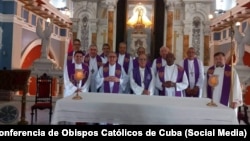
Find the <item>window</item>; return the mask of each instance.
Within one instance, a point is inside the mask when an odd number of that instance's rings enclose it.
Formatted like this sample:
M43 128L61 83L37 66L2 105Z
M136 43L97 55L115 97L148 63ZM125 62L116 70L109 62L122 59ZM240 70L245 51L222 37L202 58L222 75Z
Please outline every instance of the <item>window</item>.
M236 6L236 0L216 0L216 4L215 13L219 14L226 13L224 12Z

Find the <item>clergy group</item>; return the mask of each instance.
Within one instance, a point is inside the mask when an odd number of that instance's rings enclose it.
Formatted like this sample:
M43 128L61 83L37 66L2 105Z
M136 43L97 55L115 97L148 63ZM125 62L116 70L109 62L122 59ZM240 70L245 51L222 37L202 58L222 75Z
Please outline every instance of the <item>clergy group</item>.
M235 108L242 105L242 94L241 87L237 72L229 65L225 63L226 58L224 52L218 52L214 54L214 65L210 66L206 73L202 61L196 57L196 52L195 48L191 47L186 51L187 57L177 63L174 54L170 52L169 48L165 46L160 47L159 57L154 59L152 63L149 59L144 47L137 47L137 57L132 57L127 51L127 46L125 42L119 43L118 51L116 52L111 51L109 44L103 44L102 52L99 56L97 45L90 45L89 49L85 52L80 49L81 43L79 39L75 39L73 42L74 50L70 52L65 60L64 75L64 85L65 83L64 97L72 95L77 91L93 93L113 93L142 95L157 96L193 97L196 98L207 97L213 99L214 102ZM83 79L79 81L74 80L75 69L81 69L84 75ZM211 76L216 76L216 85L211 85L207 82ZM230 83L232 79L235 83Z

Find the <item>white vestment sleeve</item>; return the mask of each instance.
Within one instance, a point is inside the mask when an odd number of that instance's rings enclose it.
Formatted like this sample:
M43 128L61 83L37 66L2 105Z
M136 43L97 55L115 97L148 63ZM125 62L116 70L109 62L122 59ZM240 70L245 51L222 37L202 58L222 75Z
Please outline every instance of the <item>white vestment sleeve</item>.
M63 73L64 77L64 87L65 85L64 92L64 97L71 95L77 90L77 87L74 85L73 85L68 76L67 64L65 64L64 71L64 75Z
M128 75L133 74L132 73L133 67L133 60L131 56L130 59L128 71ZM128 77L129 77L130 76L128 76Z
M81 88L82 92L89 92L90 82L91 76L90 71L87 79L85 83Z
M123 66L122 68L121 66L122 72L120 79L120 85L123 91L125 91L126 87L128 86L129 80L129 75L127 75L124 69L123 70Z
M102 86L104 81L103 72L103 67L104 66L100 67L98 71L95 79L96 81L96 89L98 89Z
M183 70L184 71L183 75L182 82L180 82L176 83L176 91L181 91L186 89L187 88L189 84L187 76L185 71Z
M159 77L158 72L157 72L155 80L155 87L162 91L163 90L162 86L162 82L161 82Z
M202 89L204 81L204 76L205 78L204 73L204 68L203 63L199 60L198 59L199 71L199 77L197 82L196 85L197 86L201 89Z
M207 72L208 68L204 68L204 80L202 88L203 88L202 91L202 96L200 97L207 98L208 97L207 94L207 84L208 86L207 80L208 82L207 77ZM205 74L205 72L206 72L206 73Z
M135 81L133 77L133 70L130 74L130 84L132 91L133 89L134 94L139 95L141 95L144 89L144 88L138 85Z
M150 95L154 95L155 87L155 77L153 69L151 68L152 79L149 86Z
M156 59L154 59L152 66L153 72L156 76L157 75L156 66Z
M179 64L183 69L184 67L184 60L181 60L179 63Z
M237 103L237 107L240 106L244 105L243 104L243 100L242 96L243 97L241 84L239 79L237 71L234 69L233 70L233 102L236 102Z

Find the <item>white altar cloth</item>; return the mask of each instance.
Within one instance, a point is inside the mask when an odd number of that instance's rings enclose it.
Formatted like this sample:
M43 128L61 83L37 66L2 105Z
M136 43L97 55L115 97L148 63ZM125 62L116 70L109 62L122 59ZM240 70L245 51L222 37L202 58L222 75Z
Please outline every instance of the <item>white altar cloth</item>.
M146 125L150 124L152 125L157 124L166 125L170 124L174 125L187 124L191 125L198 124L206 125L211 124L238 124L237 117L235 111L232 109L218 103L218 107L208 107L206 104L211 100L206 98L198 98L178 97L156 96L135 95L125 94L116 94L94 93L81 93L80 95L84 98L81 100L72 100L72 96L67 97L57 100L54 110L51 124L57 124L62 121L73 122L107 123L130 124L137 124Z

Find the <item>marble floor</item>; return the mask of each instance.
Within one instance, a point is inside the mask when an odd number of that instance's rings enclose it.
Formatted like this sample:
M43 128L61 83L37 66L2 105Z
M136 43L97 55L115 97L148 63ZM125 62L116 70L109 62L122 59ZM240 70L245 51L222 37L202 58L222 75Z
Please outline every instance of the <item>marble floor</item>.
M34 123L32 124L39 125L48 125L50 124L49 119L49 110L45 109L47 110L38 110L38 118L36 123ZM16 95L13 101L0 101L0 108L6 105L12 105L16 107L17 107L18 110L21 111L21 103L20 101L21 97ZM31 122L31 110L30 108L33 103L34 105L34 97L31 96L27 98L26 109L26 122L27 120L29 125ZM18 124L16 123L20 121L20 113L18 113L19 117L14 121L10 123L6 123L9 124ZM55 101L61 98L55 97L53 99L53 106L55 105ZM249 122L250 120L250 106L248 106L248 112ZM240 125L247 125L242 121L241 120ZM0 121L0 125L6 124Z

